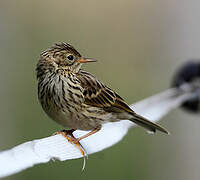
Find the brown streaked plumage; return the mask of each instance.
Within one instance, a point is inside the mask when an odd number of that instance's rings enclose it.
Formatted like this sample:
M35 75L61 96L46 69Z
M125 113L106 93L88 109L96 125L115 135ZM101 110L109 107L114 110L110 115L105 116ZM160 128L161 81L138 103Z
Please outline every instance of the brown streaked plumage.
M87 135L76 139L77 142L101 129L102 123L111 122L130 119L129 120L143 127L149 131L155 132L158 130L168 134L168 131L158 125L135 113L119 95L100 81L93 75L80 69L83 63L94 62L94 59L86 58L82 57L78 51L70 45L66 43L58 43L45 51L40 55L36 70L38 82L38 96L41 104L44 110L48 115L51 118L65 127L76 130L76 129L85 130L93 130Z

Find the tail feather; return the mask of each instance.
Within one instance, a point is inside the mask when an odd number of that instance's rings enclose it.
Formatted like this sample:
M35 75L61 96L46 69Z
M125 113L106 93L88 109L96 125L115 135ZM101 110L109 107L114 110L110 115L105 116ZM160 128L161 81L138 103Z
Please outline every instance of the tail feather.
M135 113L133 115L135 116L131 119L130 120L138 125L143 127L147 130L154 133L156 132L156 130L163 132L163 133L170 134L166 129L154 123L139 115Z

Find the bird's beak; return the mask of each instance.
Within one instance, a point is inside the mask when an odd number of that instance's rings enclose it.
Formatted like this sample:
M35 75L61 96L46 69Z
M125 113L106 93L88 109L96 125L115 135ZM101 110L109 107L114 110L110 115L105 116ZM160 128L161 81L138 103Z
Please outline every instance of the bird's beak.
M96 62L97 60L90 58L85 58L83 57L79 59L78 60L79 63L83 63Z

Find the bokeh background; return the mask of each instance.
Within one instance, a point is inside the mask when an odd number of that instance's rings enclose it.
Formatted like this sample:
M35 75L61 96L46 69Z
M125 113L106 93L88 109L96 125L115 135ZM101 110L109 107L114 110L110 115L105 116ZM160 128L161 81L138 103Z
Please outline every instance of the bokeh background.
M200 58L200 1L194 0L156 0L152 1L146 0L86 0L82 1L74 0L20 0L16 1L6 0L0 0L0 7L0 124L0 150L6 149L29 140L45 137L62 128L46 116L39 105L37 98L37 88L35 74L35 66L40 52L46 49L55 42L63 41L71 43L85 56L93 57L99 60L98 63L87 65L85 69L95 74L108 85L119 93L130 104L168 88L174 73L181 64L191 58ZM130 131L123 141L111 148L90 156L84 173L81 173L82 159L63 162L52 162L40 165L6 178L8 180L25 180L46 179L50 180L61 179L114 179L167 180L171 179L200 180L200 160L199 156L200 148L200 125L199 116L188 113L179 109L172 112L159 122L171 132L171 137L159 133L153 136L148 135L142 128L135 128Z

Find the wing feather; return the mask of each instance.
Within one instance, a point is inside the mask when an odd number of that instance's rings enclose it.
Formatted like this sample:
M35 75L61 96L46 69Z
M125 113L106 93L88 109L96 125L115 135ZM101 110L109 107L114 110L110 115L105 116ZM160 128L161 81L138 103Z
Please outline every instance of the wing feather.
M80 80L81 84L84 89L84 96L85 100L84 102L85 104L93 106L102 108L106 111L108 112L112 112L116 113L125 112L129 113L134 117L129 120L143 127L149 131L154 132L157 130L169 134L169 132L160 126L135 113L121 97L116 93L108 87L106 86L98 80L91 74L82 70L80 70L76 77Z
M108 111L116 112L120 112L124 111L129 112L133 112L123 99L116 93L97 79L91 74L85 71L81 70L80 70L77 76L80 81L82 86L84 89L85 104L97 107L99 107L103 108Z

